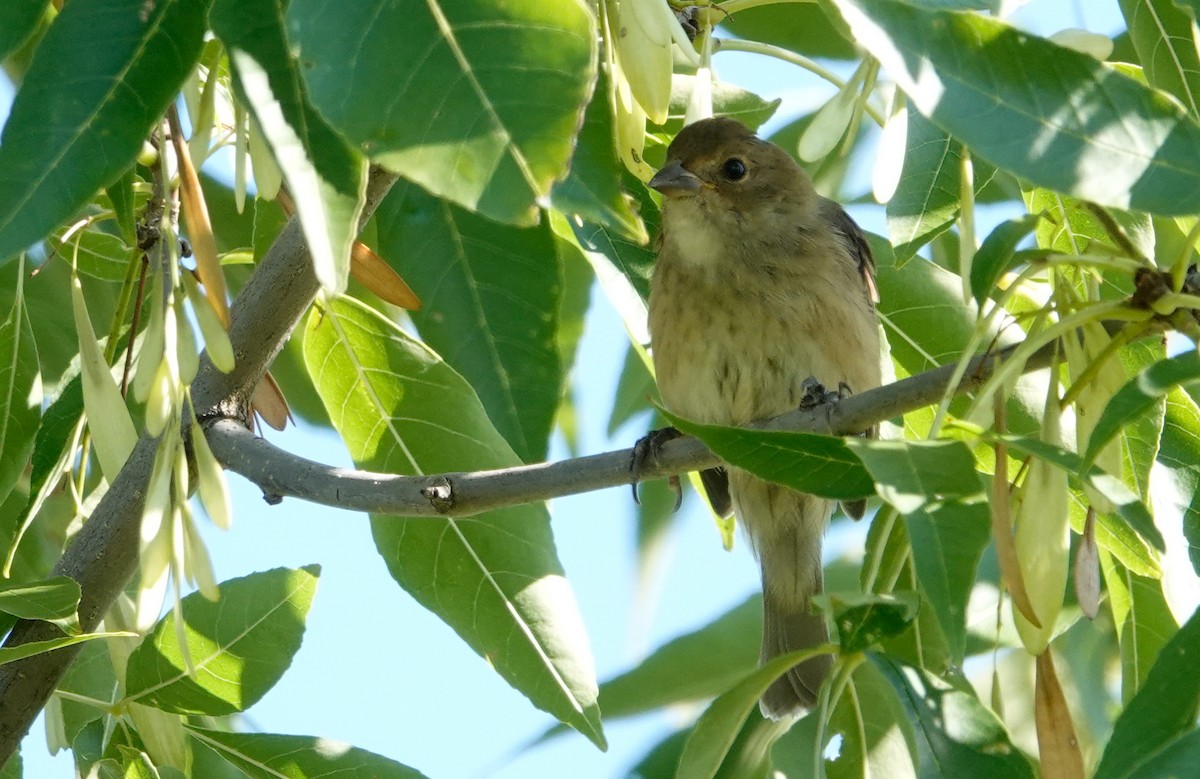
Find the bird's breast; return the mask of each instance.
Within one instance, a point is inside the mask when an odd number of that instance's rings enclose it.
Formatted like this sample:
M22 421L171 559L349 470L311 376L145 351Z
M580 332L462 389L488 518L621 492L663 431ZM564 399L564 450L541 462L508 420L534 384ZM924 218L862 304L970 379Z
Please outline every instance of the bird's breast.
M832 262L816 269L776 267L770 272L725 264L719 274L694 263L684 264L665 256L657 265L650 295L650 329L658 382L664 403L672 412L705 423L739 425L795 409L803 397L803 381L812 375L832 389L844 380L855 392L880 385L878 333L874 315L859 292L860 281Z

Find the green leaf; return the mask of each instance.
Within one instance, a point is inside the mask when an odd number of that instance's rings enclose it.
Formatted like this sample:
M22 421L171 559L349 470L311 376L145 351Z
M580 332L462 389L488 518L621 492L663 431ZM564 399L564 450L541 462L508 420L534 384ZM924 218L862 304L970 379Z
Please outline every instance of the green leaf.
M33 449L41 415L42 389L38 353L24 295L23 280L25 266L23 262L14 264L18 275L12 308L0 326L0 504L8 497L27 465Z
M25 619L49 621L68 621L74 619L78 606L81 592L78 582L66 576L57 576L38 582L0 585L0 611Z
M95 632L27 643L9 647L0 647L0 666L42 653L53 651L92 640L119 637L127 637L136 635L128 632Z
M1102 552L1100 559L1120 649L1122 668L1122 700L1128 702L1144 685L1152 667L1161 651L1178 627L1163 593L1161 581L1134 573Z
M973 296L977 303L982 306L984 302L991 294L1000 278L1012 263L1017 246L1036 228L1040 220L1040 215L1030 214L1019 218L1005 221L998 225L985 239L977 251L971 264L971 287Z
M1200 730L1191 730L1169 742L1152 755L1147 755L1145 760L1138 767L1134 773L1128 775L1133 779L1174 779L1178 777L1185 777L1195 770L1195 766L1200 763Z
M620 233L592 223L579 224L572 220L571 226L578 241L584 251L602 255L628 279L643 301L648 299L649 283L656 254L653 247L624 238ZM655 235L659 232L661 217L659 207L644 184L626 172L624 178L626 190L633 196L649 234Z
M739 37L773 44L810 57L851 60L857 57L855 46L843 36L817 4L783 4L746 8L721 21L721 25Z
M135 180L139 180L134 167L129 167L112 184L105 188L105 192L111 204L121 237L128 245L137 241L136 226L135 205L138 201L138 197L135 193L134 186ZM212 212L210 207L210 218Z
M378 248L423 301L422 310L410 313L424 340L471 384L495 426L525 463L544 460L561 394L563 374L556 338L558 312L562 291L562 275L553 234L547 221L537 227L523 228L497 223L425 193L415 186L401 182L394 187L377 211Z
M902 665L886 657L868 653L871 661L896 691L913 727L919 776L952 779L975 776L991 779L1033 779L1036 775L1028 760L1011 741L1000 720L977 699L973 691L954 688L921 670Z
M607 719L628 716L675 704L704 700L725 691L755 668L758 662L762 617L761 597L756 594L701 628L673 639L657 649L634 668L603 683L600 690L601 707Z
M879 494L904 515L918 580L935 611L948 643L951 656L956 662L963 658L966 640L966 606L981 555L990 537L990 514L971 450L962 441L901 442L846 439L848 447L859 456L875 480Z
M1030 214L1040 214L1042 218L1035 231L1038 247L1068 255L1090 253L1127 253L1124 248L1118 247L1104 224L1085 201L1042 188L1036 188L1022 192ZM1138 214L1118 210L1109 212L1138 249L1148 257L1154 256L1155 235L1150 217L1146 214ZM1103 292L1111 293L1117 279L1106 277ZM1132 292L1132 285L1127 280L1125 294Z
M1168 393L1165 418L1157 460L1160 467L1161 480L1156 482L1155 501L1174 508L1182 518L1183 533L1188 543L1188 552L1194 570L1200 574L1200 409L1188 394L1177 388ZM1162 507L1157 507L1161 517Z
M887 594L863 594L849 599L834 595L828 598L838 630L841 654L851 654L866 650L882 639L898 635L909 629L916 617L919 606L919 597L913 592L895 592Z
M205 30L208 0L164 0L148 5L142 0L79 0L64 7L37 49L0 138L0 262L39 240L88 201L96 190L115 181L140 151L144 138L177 92L197 59Z
M1181 734L1194 728L1200 697L1200 675L1194 672L1200 660L1200 612L1196 612L1179 630L1161 651L1142 688L1128 704L1117 720L1095 773L1095 779L1112 779L1131 776L1147 761Z
M69 228L55 231L52 241L56 252L64 259L78 268L79 272L100 280L110 282L121 282L125 279L130 262L135 259L134 253L122 238L95 228L88 228L77 231L63 242L62 238Z
M606 97L609 88L603 76L595 89L599 97L588 104L583 123L566 178L554 184L551 196L553 207L573 220L578 219L611 229L624 238L639 244L649 243L649 236L631 198L622 187L623 162L618 158L614 144L614 122L611 103Z
M1120 0L1119 5L1149 84L1176 96L1193 118L1200 118L1200 59L1193 37L1193 19L1172 0Z
M542 505L524 505L466 518L448 516L441 520L376 515L371 518L376 545L397 582L455 630L509 682L541 708L603 745L591 654L573 596L556 555L547 513ZM306 363L332 419L357 466L386 472L411 474L499 468L518 464L517 456L492 426L471 387L430 350L360 303L347 299L310 314L304 338Z
M880 496L904 513L916 510L931 502L959 498L971 498L983 492L983 485L975 469L974 458L966 444L960 441L892 441L843 438L848 449L859 457L873 478Z
M649 410L659 401L656 382L638 352L632 345L627 348L606 431L608 436L612 437L618 429L636 415Z
M1075 476L1111 500L1117 508L1117 512L1138 535L1160 552L1165 551L1165 543L1146 506L1139 497L1116 476L1107 473L1094 466L1085 472L1083 460L1074 453L1034 438L1014 436L1002 436L1003 441L1013 449L1028 455L1039 457Z
M417 4L380 0L344 5L315 0L292 0L287 11L288 37L297 48L312 103L332 126L375 161L439 195L499 221L529 225L538 221L537 201L548 198L554 182L566 172L584 110L596 82L597 37L595 17L582 2L545 3L533 0Z
M32 36L44 14L49 3L45 0L9 0L0 6L0 63Z
M1164 214L1189 214L1200 210L1200 127L1175 102L1089 56L1030 35L993 18L973 13L922 9L898 0L834 0L861 45L877 57L919 110L984 159L1036 184L1105 205Z
M811 433L751 430L695 423L664 411L670 422L682 432L699 438L723 460L750 471L758 476L803 492L836 499L854 499L874 495L874 483L859 458L843 438Z
M1088 450L1083 459L1085 463L1091 463L1104 446L1134 420L1152 409L1174 388L1200 379L1200 356L1194 351L1189 351L1175 357L1157 362L1147 368L1121 388L1109 401L1098 420L1089 440Z
M916 743L908 715L895 690L872 663L866 662L857 667L844 694L830 720L829 729L843 738L836 758L826 760L825 773L828 779L859 779L863 777L887 777L893 779L916 778ZM796 779L809 773L791 773Z
M284 26L285 0L216 0L210 15L211 27L225 45L233 71L235 88L251 109L283 173L312 256L317 278L325 288L337 291L345 290L349 271L351 245L358 231L358 218L363 206L366 182L366 164L313 109L307 99L298 64L290 52Z
M902 266L923 246L950 227L959 214L962 147L943 130L915 111L909 111L908 116L905 157L900 179L895 192L886 205L888 234L893 245L898 265Z
M376 779L424 779L424 773L377 754L346 744L322 738L258 733L235 733L188 726L186 731L190 736L213 750L252 779L278 779L285 776L291 779L371 778Z
M126 699L179 714L227 715L243 711L264 696L288 668L304 634L305 621L317 584L319 566L306 566L300 569L277 568L220 583L220 598L213 603L196 591L182 599L183 634L196 675L189 675L173 612L162 619L129 657L126 668Z
M716 775L750 713L771 683L794 665L820 653L810 649L778 656L745 677L737 684L715 699L701 716L688 739L680 759L676 775L677 779L710 779Z

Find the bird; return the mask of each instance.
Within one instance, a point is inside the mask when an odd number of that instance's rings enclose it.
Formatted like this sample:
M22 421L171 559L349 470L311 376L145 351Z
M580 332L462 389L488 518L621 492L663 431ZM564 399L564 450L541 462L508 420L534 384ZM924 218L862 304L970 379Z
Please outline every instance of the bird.
M862 231L841 206L817 193L809 176L783 148L760 138L733 118L713 117L685 126L668 146L665 163L647 184L663 196L661 225L648 302L652 357L663 406L674 414L700 423L739 426L794 410L835 386L857 392L881 386L882 374L874 259ZM812 609L812 598L823 592L822 540L834 507L833 501L768 482L736 467L726 466L701 474L717 513L735 512L761 568L763 611L761 663L788 652L827 643L829 636L825 620ZM833 661L826 653L796 665L768 687L759 704L764 715L775 720L798 716L812 708ZM861 500L843 504L847 513L860 519L866 506Z

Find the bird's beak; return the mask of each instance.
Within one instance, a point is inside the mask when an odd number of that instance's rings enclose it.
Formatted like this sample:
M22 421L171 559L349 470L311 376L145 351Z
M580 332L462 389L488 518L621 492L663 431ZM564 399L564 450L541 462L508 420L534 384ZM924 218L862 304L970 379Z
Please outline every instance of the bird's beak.
M669 196L694 194L700 191L702 182L697 176L685 169L679 161L673 161L659 170L649 182L648 186L657 190L664 195Z

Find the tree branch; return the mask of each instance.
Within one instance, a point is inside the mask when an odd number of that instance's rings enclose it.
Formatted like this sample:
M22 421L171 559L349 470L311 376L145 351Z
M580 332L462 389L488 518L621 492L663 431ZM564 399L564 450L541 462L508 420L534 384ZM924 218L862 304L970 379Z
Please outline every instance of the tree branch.
M229 374L219 372L205 354L192 387L193 401L201 417L212 414L245 419L248 397L317 293L318 285L298 221L290 220L231 307L230 336L237 364ZM159 440L143 435L125 466L52 571L75 579L83 589L78 614L83 630L92 632L136 570L139 534L146 491ZM77 645L0 666L0 766L10 757L83 645ZM5 642L5 647L61 637L61 631L49 622L22 620L15 625ZM371 171L360 224L365 223L397 178L381 170Z
M258 485L272 504L287 496L345 509L411 517L468 516L489 510L632 483L631 448L553 463L542 463L497 470L409 476L334 468L308 460L270 444L231 419L206 420L207 436L215 456L228 468ZM757 428L852 435L894 417L940 401L957 367L952 363L845 399L834 406L791 412L753 426ZM646 463L638 474L642 481L712 467L720 462L698 439L683 437L666 442L654 462ZM973 359L955 391L961 394L980 387L1018 344ZM1048 366L1055 352L1054 342L1036 352L1023 368L1027 372Z

